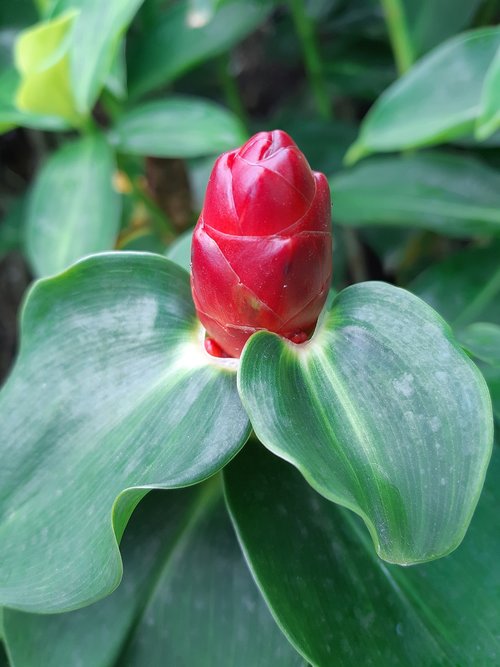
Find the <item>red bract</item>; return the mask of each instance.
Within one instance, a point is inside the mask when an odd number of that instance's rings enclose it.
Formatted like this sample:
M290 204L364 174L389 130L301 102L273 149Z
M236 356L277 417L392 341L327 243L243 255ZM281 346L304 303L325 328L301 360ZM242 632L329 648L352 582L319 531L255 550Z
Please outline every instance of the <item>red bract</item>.
M214 167L208 185L203 210L194 233L192 249L192 291L198 315L209 336L230 356L239 357L245 343L254 332L263 329L275 332L298 343L305 341L312 333L328 293L332 269L331 215L329 186L323 174L312 171L305 157L287 133L279 131L258 133L239 149L220 155Z

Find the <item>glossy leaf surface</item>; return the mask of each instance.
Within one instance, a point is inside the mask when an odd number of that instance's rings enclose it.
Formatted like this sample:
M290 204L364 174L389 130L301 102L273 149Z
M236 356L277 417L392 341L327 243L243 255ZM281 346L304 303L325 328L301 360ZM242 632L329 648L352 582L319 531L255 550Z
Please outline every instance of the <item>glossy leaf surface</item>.
M113 153L103 137L97 134L64 145L61 149L51 156L40 172L31 195L27 224L27 235L26 239L28 256L37 275L44 276L59 272L76 260L87 254L110 249L114 246L120 223L120 199L112 184L115 162Z
M296 465L316 491L359 514L367 524L380 557L391 562L407 564L434 559L451 552L462 540L480 493L492 446L492 414L488 391L480 373L453 339L449 327L422 301L405 291L382 283L361 283L339 293L311 342L299 347L265 331L251 337L243 352L239 376L239 390L257 436L272 452Z
M484 28L459 35L443 44L422 59L403 77L394 83L377 101L364 120L359 137L348 153L347 160L353 162L367 154L380 151L391 151L445 142L470 133L479 114L482 89L486 74L500 44L500 28Z
M80 113L86 114L90 112L110 70L119 45L119 41L124 31L144 0L107 0L103 4L102 0L86 0L82 5L72 34L70 62L71 82L77 108Z
M36 283L30 294L23 313L21 349L18 361L0 396L3 464L0 473L0 538L3 553L0 569L0 599L3 605L34 611L61 611L82 606L110 593L120 580L121 564L116 542L145 487L179 487L199 482L221 468L241 446L248 435L248 420L235 389L235 374L229 366L214 365L201 348L187 273L159 255L113 253L87 258L59 276Z
M264 447L247 447L224 472L229 506L251 569L278 622L290 639L314 667L357 667L361 665L369 667L418 665L422 667L477 667L497 664L500 654L498 615L500 525L498 512L500 467L497 453L488 474L486 486L464 543L452 555L434 562L409 568L387 565L375 557L367 532L356 516L317 495L294 470L265 452Z
M423 153L399 157L374 158L330 178L335 219L346 225L392 225L404 227L432 229L444 235L467 236L488 233L500 235L500 176L497 171L470 157L436 152Z
M189 6L185 1L177 3L136 40L132 40L128 62L129 76L129 88L131 96L137 97L157 87L166 85L193 67L210 58L222 54L258 27L265 19L272 8L272 3L261 0L228 0L222 4L211 20L200 28L188 22Z
M118 151L130 154L164 157L196 157L223 152L237 146L246 140L245 132L237 118L229 111L209 101L195 98L176 96L165 100L150 102L135 108L120 117L110 136Z
M154 492L141 502L126 530L122 544L124 575L122 584L110 597L90 607L63 615L44 616L5 610L6 637L15 667L66 667L71 664L91 665L95 667L112 667L119 664L137 667L163 665L169 660L174 664L252 667L259 664L287 667L305 664L288 643L272 618L250 575L220 497L218 480L204 485L172 492Z

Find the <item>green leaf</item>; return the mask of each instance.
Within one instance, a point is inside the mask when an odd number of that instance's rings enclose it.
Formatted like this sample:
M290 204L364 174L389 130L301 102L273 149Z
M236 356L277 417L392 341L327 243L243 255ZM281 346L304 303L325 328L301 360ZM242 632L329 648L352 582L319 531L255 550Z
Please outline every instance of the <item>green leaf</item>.
M165 254L166 257L190 273L191 267L191 248L193 232L195 230L191 229L182 234L174 243L169 246Z
M117 664L116 656L121 653L118 664L139 667L172 664L200 665L205 664L244 667L266 665L288 667L305 664L282 635L272 618L252 579L240 550L221 500L218 479L196 488L166 493L153 492L141 503L132 518L122 543L124 574L123 583L111 596L91 607L67 614L46 616L6 610L6 637L15 665L65 667L75 664L109 667Z
M408 564L439 558L453 550L463 538L479 496L491 450L493 434L490 397L480 372L454 341L446 324L426 304L404 290L382 283L361 283L340 292L311 342L298 347L270 332L259 332L250 339L243 352L239 376L239 390L257 437L274 453L295 465L318 492L362 516L369 529L379 555L387 561Z
M475 323L482 320L489 322L485 327L494 327L500 325L500 271L498 259L500 255L500 246L497 242L486 248L468 248L427 269L410 284L409 288L442 314L452 325L460 341L478 358L488 362L496 357L495 352L491 347L494 343L494 338L490 344L490 350L485 352L484 346L485 340L481 340L481 333L484 332L483 325ZM480 367L489 387L496 419L500 421L500 366L483 363ZM491 341L491 328L488 333Z
M409 285L409 289L427 302L443 316L458 333L461 327L479 320L500 324L500 269L499 265L500 243L496 242L489 247L468 248L451 256L442 262L434 264L422 273Z
M346 157L347 163L352 163L373 152L398 150L442 143L470 133L480 112L481 93L486 74L500 44L500 28L494 27L467 32L447 41L422 59L405 75L388 88L371 109L363 122L359 138L351 147Z
M59 116L53 115L48 115L21 110L16 106L15 99L20 82L20 75L13 67L9 67L0 73L0 133L6 132L17 126L23 126L36 129L47 130L64 130L69 127L67 122Z
M478 322L468 326L460 332L459 339L463 347L464 347L477 358L483 361L496 366L500 369L500 325L484 322Z
M102 135L96 134L66 144L50 157L39 173L31 195L27 224L26 240L28 256L37 275L43 276L57 273L79 258L94 252L111 249L114 245L120 224L120 199L112 184L112 178L116 167L113 153Z
M479 140L483 140L493 135L496 131L500 129L500 47L486 75L482 93L480 114L476 124L476 136Z
M500 236L500 175L497 171L466 155L426 152L407 156L374 158L330 178L335 219L345 225L389 225L430 229L446 235L465 236L494 233Z
M52 20L37 24L21 33L16 42L15 53L16 66L21 74L21 81L16 98L16 103L20 110L26 112L60 117L71 125L78 126L83 122L75 106L70 84L69 46L77 12L71 10Z
M129 78L129 89L131 97L138 97L160 86L164 86L200 63L208 59L224 53L254 30L265 20L272 8L272 3L261 0L226 0L216 13L211 21L201 27L194 26L188 22L190 8L186 2L175 3L156 23L134 40L132 39L128 62Z
M248 436L248 421L235 388L234 362L217 363L204 352L191 298L188 274L161 256L120 252L89 257L55 278L39 281L32 289L23 312L21 348L18 361L0 396L0 420L2 424L0 484L0 541L3 549L0 565L0 604L29 611L58 612L86 605L111 592L121 579L121 565L117 544L133 508L149 487L182 487L203 480L221 468L236 453Z
M356 516L318 496L293 469L267 454L263 447L247 447L224 472L228 502L238 535L255 578L283 631L314 667L358 667L362 665L401 667L416 665L420 667L472 667L496 665L500 654L500 640L498 632L498 593L500 586L498 555L500 549L499 494L500 462L497 452L468 535L459 549L446 559L409 568L387 565L375 557L366 532Z
M139 505L133 514L125 532L121 545L124 573L121 585L108 597L89 607L64 614L40 615L6 609L4 613L5 637L14 665L24 667L68 667L72 665L88 665L94 667L110 667L115 664L129 633L134 627L165 564L191 513L197 506L204 493L200 486L173 492L151 492Z
M220 665L226 667L254 667L258 665L271 665L275 667L288 667L304 665L303 661L287 642L275 624L251 577L227 516L224 506L219 500L212 506L206 506L186 529L165 566L122 657L121 664L125 667L162 667L167 664L176 665Z
M106 79L110 72L113 61L118 49L121 36L144 0L108 0L104 3L100 0L86 0L77 18L72 36L71 51L71 82L77 109L81 114L88 114L91 110Z
M160 101L149 102L135 108L120 117L110 134L110 139L118 151L130 154L160 157L198 157L210 154L216 154L233 148L244 142L247 138L245 131L240 122L231 112L212 102L202 99L191 97L176 96Z
M481 0L441 0L437 3L433 0L402 0L405 10L407 27L416 53L420 55L441 43L441 42L467 27L473 18L476 11L481 3Z

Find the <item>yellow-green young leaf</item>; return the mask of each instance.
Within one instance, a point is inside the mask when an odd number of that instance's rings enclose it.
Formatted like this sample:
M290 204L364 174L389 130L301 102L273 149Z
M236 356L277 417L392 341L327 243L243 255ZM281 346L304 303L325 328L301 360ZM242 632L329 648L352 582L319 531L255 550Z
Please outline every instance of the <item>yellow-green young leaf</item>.
M77 15L77 11L69 11L55 19L38 24L20 34L15 47L15 57L16 65L21 75L21 81L16 98L17 106L23 111L34 113L59 116L74 126L80 125L82 119L77 112L71 90L70 77L69 45L74 22Z
M479 496L491 452L493 433L491 402L483 376L455 341L448 326L427 304L408 292L386 284L374 282L355 285L338 294L313 339L300 347L264 330L251 337L243 352L238 378L240 394L258 438L274 453L295 465L318 492L362 516L369 529L380 557L392 563L409 564L435 559L452 551L462 541Z
M30 292L23 313L20 353L15 367L0 394L0 490L0 605L32 611L57 612L81 607L109 594L121 579L121 561L117 546L132 510L149 489L186 487L212 476L235 455L249 435L249 421L238 396L234 363L216 362L204 352L190 291L189 274L159 255L119 252L93 256L76 264L63 274L37 282Z
M487 138L497 131L500 127L500 47L489 69L485 79L481 101L481 111L476 126L476 135L479 140L483 140Z
M21 126L37 129L48 130L63 130L68 129L68 123L62 118L55 115L47 115L20 110L16 105L15 100L20 81L20 76L14 67L9 67L0 73L0 133L8 131L14 127Z
M359 137L346 154L346 162L350 164L371 153L392 151L442 143L471 133L475 122L481 111L481 97L485 77L500 44L500 27L490 27L464 33L444 43L423 58L402 77L387 89L370 110L363 122Z

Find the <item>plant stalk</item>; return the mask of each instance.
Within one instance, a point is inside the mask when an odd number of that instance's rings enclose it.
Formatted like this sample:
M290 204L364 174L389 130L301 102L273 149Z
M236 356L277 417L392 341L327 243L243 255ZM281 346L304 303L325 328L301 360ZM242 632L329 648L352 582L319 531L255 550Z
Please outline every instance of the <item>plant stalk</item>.
M398 71L400 76L410 69L415 60L415 54L409 31L402 0L381 0L384 12L387 27Z
M316 40L313 23L306 11L303 0L289 0L290 7L295 29L300 41L302 50L304 57L306 70L318 111L321 117L327 120L331 120L333 116L329 97L324 76L322 64Z

